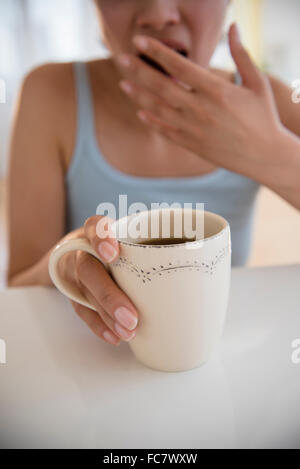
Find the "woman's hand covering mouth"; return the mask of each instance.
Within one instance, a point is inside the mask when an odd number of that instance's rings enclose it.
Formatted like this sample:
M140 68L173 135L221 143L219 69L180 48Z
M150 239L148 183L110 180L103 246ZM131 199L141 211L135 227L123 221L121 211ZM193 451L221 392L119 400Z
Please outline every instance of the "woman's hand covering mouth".
M153 59L142 53L140 53L139 52L138 57L146 63L167 76L171 77L171 75L158 63ZM185 57L187 57L187 52L184 50L176 50L176 52Z

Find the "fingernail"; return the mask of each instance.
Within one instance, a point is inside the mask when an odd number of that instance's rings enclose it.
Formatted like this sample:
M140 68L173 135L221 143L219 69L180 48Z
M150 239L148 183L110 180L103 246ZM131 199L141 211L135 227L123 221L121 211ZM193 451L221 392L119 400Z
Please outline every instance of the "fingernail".
M138 320L136 316L127 308L123 306L121 306L116 309L114 313L114 316L119 323L123 326L130 330L133 330L137 326Z
M106 330L103 334L104 339L108 342L112 344L119 345L120 340L112 333L110 331Z
M102 241L98 246L98 252L105 262L109 262L113 260L116 256L117 255L117 251L112 245L112 244L106 241Z
M117 62L122 66L127 67L131 66L130 65L130 60L128 56L123 54L116 57Z
M132 87L129 83L125 81L121 81L119 84L120 88L126 92L129 93L133 92L132 91Z
M148 40L143 37L140 37L138 36L134 38L134 42L136 46L137 46L141 49L146 50L148 47Z
M129 341L134 338L136 334L135 332L133 333L123 328L120 324L116 322L114 325L115 331L121 336L123 340L128 341Z
M137 113L137 115L139 118L140 119L144 122L148 123L149 121L148 117L147 116L143 111L139 110Z

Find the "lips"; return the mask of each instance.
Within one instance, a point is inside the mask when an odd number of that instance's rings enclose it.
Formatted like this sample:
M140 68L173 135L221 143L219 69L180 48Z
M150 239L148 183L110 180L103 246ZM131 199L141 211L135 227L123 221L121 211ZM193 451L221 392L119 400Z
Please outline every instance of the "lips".
M181 42L175 40L167 39L163 40L160 40L160 42L186 57L188 56L188 50L186 46Z

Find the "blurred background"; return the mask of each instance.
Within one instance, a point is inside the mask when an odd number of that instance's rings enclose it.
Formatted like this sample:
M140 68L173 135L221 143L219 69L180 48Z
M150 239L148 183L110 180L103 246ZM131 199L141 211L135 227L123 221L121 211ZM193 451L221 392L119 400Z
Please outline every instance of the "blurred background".
M34 67L46 62L81 60L107 56L107 52L101 43L100 32L91 0L0 0L0 189L0 287L3 281L3 274L6 263L6 252L4 205L8 149L13 106L23 76ZM300 0L233 0L225 25L223 38L216 50L211 62L212 66L228 69L235 68L229 52L226 33L231 22L237 20L241 29L243 41L255 61L265 72L269 72L281 79L290 86L295 79L300 79L300 29L299 25L300 11ZM253 266L300 262L300 213L269 190L262 188L259 195L255 227L254 243L249 265ZM281 243L281 238L289 235L289 244Z

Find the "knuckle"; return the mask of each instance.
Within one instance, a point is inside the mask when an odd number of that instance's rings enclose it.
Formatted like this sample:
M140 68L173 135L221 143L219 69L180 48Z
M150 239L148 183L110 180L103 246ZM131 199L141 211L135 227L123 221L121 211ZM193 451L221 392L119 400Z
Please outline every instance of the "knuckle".
M216 110L214 106L206 106L197 114L197 118L200 122L204 124L213 125L217 123L217 116L218 112ZM201 133L199 128L198 137L200 133Z
M83 226L84 226L84 229L88 229L92 226L96 224L102 216L98 215L94 215L86 219Z
M175 130L175 131L177 134L178 135L181 137L185 137L186 136L186 132L185 129L177 127Z
M184 129L183 129L179 127L173 127L171 128L170 129L166 131L168 132L169 131L170 133L175 134L179 137L183 137L185 136L185 132Z
M113 220L106 216L101 216L98 220L96 224L96 237L98 237L92 241L96 242L100 239L104 239L108 237L114 237L114 235L112 231L111 230L110 226Z
M201 105L199 105L199 101L197 100L193 100L189 103L189 107L187 115L193 118L198 120L198 119L202 120L204 118L207 111L208 106L204 103L201 103Z
M152 109L151 109L157 116L162 117L165 115L165 110L162 104L159 100L154 100L152 104Z
M169 83L168 83L164 80L155 80L157 79L153 80L153 85L152 83L153 88L158 89L161 96L167 98L168 95Z
M183 104L178 100L174 100L175 102L174 101L171 105L170 103L170 108L171 110L175 110L180 113L183 114L184 114L185 110ZM192 102L190 105L193 105L193 99Z
M173 107L164 105L162 108L162 117L168 122L172 122L172 121L174 118L175 113L176 109L175 108L175 111Z
M83 227L84 229L84 233L87 239L91 242L95 234L96 228L95 228L101 219L102 217L103 216L95 215L85 220Z
M90 270L90 265L91 261L90 256L89 254L83 251L79 251L76 258L76 273L78 277L79 278L83 278L87 276Z
M131 97L133 97L137 102L141 101L142 97L143 97L141 92L139 88L136 86L131 85Z
M214 96L217 101L221 104L223 105L227 105L229 102L230 97L227 88L224 86L220 86L222 87L215 87L214 92Z
M89 325L89 326L93 333L94 333L98 336L102 338L103 333L104 329L103 323L102 325L100 321L92 321Z
M174 60L174 62L172 64L172 73L176 75L177 74L181 76L182 76L183 69L183 65L176 60Z
M100 301L104 308L105 310L107 307L111 307L115 302L115 293L112 289L108 288L105 288L100 294Z

